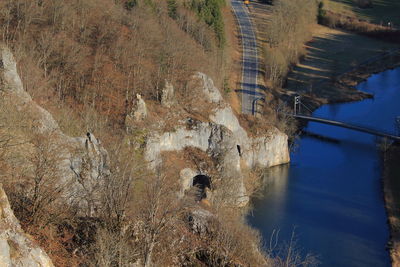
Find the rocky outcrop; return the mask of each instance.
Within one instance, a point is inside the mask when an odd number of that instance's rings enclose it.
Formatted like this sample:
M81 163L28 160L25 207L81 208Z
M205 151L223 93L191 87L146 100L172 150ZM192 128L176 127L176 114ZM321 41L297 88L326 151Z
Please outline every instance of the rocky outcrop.
M133 106L130 112L126 115L125 120L125 125L127 133L129 133L133 130L138 127L136 123L143 121L147 118L147 107L145 102L140 94L136 94L136 100L134 101Z
M173 85L167 81L165 81L165 86L162 91L162 93L161 104L166 107L169 108L176 104L175 93L175 91Z
M249 136L244 128L240 125L239 121L229 105L223 99L219 91L214 85L211 79L204 74L198 72L193 79L195 84L202 90L203 94L215 108L211 113L209 122L203 122L190 119L184 122L178 122L174 132L158 133L154 133L148 139L145 154L146 159L150 162L153 169L161 163L161 152L166 151L178 151L182 150L186 147L194 147L206 152L213 158L218 161L219 172L224 176L232 178L232 193L235 205L245 205L248 201L248 197L244 186L241 168L241 163L244 163L248 168L261 167L265 168L289 162L289 153L286 135L273 127L264 135L253 138Z
M189 217L189 223L193 231L199 234L205 234L210 231L209 227L210 221L215 220L215 216L210 212L207 210L201 208L197 208L199 209L194 210Z
M33 242L29 236L23 232L19 223L12 211L6 195L0 183L0 267L40 267L53 266L52 262L45 252Z
M46 143L46 147L54 152L55 156L59 161L57 165L59 177L58 184L67 185L63 193L65 202L74 205L79 205L85 211L89 213L93 212L94 208L94 203L88 203L89 196L93 197L96 193L101 185L104 175L109 175L108 162L108 156L106 151L101 145L100 141L93 136L90 132L84 137L71 137L64 134L60 129L57 123L50 113L35 103L29 94L24 90L22 82L18 74L15 60L10 50L4 45L0 45L1 66L0 73L0 92L3 103L2 116L6 117L10 114L22 114L25 121L20 128L25 128L16 138L24 140L18 149L14 149L13 152L18 153L21 158L21 162L25 162L32 147L30 140L35 136L41 136L41 142ZM16 122L2 122L11 124ZM7 129L10 125L3 125Z

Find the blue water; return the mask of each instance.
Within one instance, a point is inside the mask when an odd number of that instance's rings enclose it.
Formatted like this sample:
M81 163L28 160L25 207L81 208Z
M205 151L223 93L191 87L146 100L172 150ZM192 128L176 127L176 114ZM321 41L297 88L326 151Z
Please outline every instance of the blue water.
M298 245L304 252L310 252L318 256L321 266L390 266L390 257L385 247L389 238L389 232L381 185L382 161L377 138L367 134L341 128L311 122L304 130L334 139L330 141L304 135L296 142L296 149L292 152L290 165L279 166L266 171L264 179L265 187L263 197L253 199L254 208L253 215L248 217L249 223L261 231L268 250L273 231L279 230L279 245L289 241L294 230ZM342 104L325 105L314 112L315 116L367 126L392 133L396 132L395 119L400 113L400 68L374 75L358 86L360 90L374 94L375 98L358 102Z

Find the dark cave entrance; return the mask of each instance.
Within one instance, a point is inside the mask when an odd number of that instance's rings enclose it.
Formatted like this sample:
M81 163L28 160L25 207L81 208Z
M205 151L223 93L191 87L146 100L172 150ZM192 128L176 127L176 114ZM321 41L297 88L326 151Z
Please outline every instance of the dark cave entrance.
M196 175L193 179L193 187L195 187L198 189L198 193L196 194L199 201L202 199L206 198L206 188L211 189L211 179L209 176L205 175Z

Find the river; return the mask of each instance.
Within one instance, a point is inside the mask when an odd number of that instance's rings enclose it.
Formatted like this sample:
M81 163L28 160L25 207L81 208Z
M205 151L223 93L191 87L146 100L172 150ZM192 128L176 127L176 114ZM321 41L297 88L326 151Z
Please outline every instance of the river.
M378 139L371 135L337 127L310 122L304 130L328 138L323 139L304 134L295 144L295 148L291 155L291 163L267 170L264 175L264 188L262 197L252 199L254 210L248 217L249 224L261 231L267 249L274 246L270 244L272 234L279 232L279 244L289 242L294 231L297 245L303 253L310 252L317 256L321 266L390 266L390 258L386 246L389 239L389 234L381 184L382 162ZM356 88L374 94L374 98L352 103L326 105L313 112L315 116L362 125L394 133L396 128L395 119L400 113L400 69L386 71L372 76ZM275 247L274 254L279 251Z

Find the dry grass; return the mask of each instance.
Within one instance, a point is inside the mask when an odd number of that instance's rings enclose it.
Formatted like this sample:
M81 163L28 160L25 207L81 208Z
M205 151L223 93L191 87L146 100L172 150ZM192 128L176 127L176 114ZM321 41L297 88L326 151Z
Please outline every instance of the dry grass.
M399 14L400 10L400 2L397 0L371 0L372 4L370 8L362 8L362 2L359 6L358 1L352 0L324 0L324 3L327 10L344 15L356 17L360 19L368 21L378 25L383 24L387 24L389 21L393 23L395 27L400 28L400 18Z
M342 31L321 26L315 26L313 33L313 40L307 44L307 56L294 69L289 75L286 87L289 90L304 94L309 94L328 99L332 101L338 101L346 97L347 92L340 93L333 85L337 76L345 72L370 58L380 55L386 51L398 48L395 44L387 43L374 39Z

